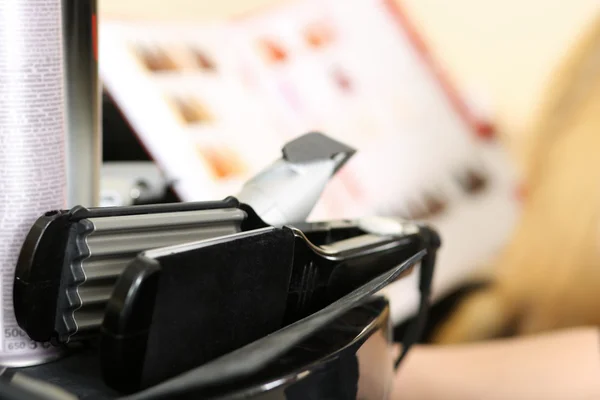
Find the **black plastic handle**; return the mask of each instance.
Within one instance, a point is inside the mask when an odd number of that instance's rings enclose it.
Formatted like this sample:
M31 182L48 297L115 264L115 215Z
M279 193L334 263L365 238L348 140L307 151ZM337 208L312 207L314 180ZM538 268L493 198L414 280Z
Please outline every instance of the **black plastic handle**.
M239 202L235 197L229 196L222 200L214 201L188 202L161 204L142 205L126 206L86 208L82 206L76 206L69 211L71 221L73 221L90 218L150 214L186 211L205 210L225 208L236 208L240 206Z

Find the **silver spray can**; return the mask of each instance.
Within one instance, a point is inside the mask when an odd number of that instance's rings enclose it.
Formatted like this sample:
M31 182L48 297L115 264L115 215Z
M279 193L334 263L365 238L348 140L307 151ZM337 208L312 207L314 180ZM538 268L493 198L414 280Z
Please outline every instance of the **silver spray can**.
M61 0L0 0L0 300L0 366L23 366L43 363L60 355L59 349L48 344L32 342L18 326L14 317L12 294L14 271L20 249L27 233L37 218L46 211L66 207L64 64L61 7Z
M62 0L66 80L67 124L67 204L69 208L78 205L89 207L99 205L101 154L101 93L98 74L97 0Z

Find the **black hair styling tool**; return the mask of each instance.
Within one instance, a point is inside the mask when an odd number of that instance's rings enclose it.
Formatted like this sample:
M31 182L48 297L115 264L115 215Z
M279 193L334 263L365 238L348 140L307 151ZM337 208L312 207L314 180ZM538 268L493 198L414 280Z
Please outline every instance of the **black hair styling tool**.
M327 239L325 243L315 244L300 230L293 227L265 228L212 239L147 251L139 255L120 277L108 305L102 329L101 354L103 374L107 383L118 390L129 392L154 385L235 350L289 325L315 314L414 256L437 250L422 239L429 228L383 219L371 219L350 223L346 222L324 234L325 228L306 234ZM413 264L401 271L407 273Z
M240 204L233 196L221 201L86 209L80 206L69 210L50 212L39 218L31 229L22 248L16 270L13 296L16 317L19 324L33 340L66 342L97 335L104 315L104 310L118 276L139 252L147 249L229 234L266 225L254 213L250 207Z
M437 251L441 246L441 238L435 230L426 225L400 222L392 218L372 217L352 221L344 220L328 222L308 222L295 224L295 226L303 231L309 239L316 243L328 243L352 237L364 232L381 235L405 235L418 230L419 246L427 250L427 253L420 262L419 283L420 298L417 316L406 332L402 341L403 349L395 364L397 368L410 349L421 337L426 326L431 304L431 289L436 261Z
M86 208L79 206L69 210L51 211L40 217L31 229L22 248L16 269L13 296L16 317L19 325L33 340L64 343L97 337L107 302L116 280L126 266L140 251L219 236L266 226L262 216L269 218L267 222L281 224L303 221L314 206L327 182L355 154L353 149L320 133L308 133L283 146L282 157L244 185L238 198L230 197L222 201L100 208Z

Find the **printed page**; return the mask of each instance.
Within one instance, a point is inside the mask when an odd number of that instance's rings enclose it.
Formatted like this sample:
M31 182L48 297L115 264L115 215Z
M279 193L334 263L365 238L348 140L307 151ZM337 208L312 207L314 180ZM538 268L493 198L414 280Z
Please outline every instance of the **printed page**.
M357 148L358 152L327 187L322 198L309 219L316 220L357 217L376 214L429 222L439 230L444 240L434 282L434 298L447 293L491 260L507 239L518 214L514 174L502 147L492 137L482 136L481 128L491 124L472 115L461 96L444 77L442 65L436 62L409 23L410 18L392 0L302 0L211 25L164 25L105 24L101 31L102 78L109 91L160 168L176 183L175 188L183 201L216 199L235 194L245 180L279 157L283 143L310 131L320 131ZM387 292L394 298L392 309L395 320L404 319L417 309L416 274L392 286Z

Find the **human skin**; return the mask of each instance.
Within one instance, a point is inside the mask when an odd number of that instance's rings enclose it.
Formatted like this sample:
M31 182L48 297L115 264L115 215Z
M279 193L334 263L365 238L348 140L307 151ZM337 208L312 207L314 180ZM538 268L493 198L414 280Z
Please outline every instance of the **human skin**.
M458 345L419 345L411 349L395 378L392 400L472 400L506 400L532 400L536 399L559 400L600 399L600 331L596 328L576 328L536 335Z

